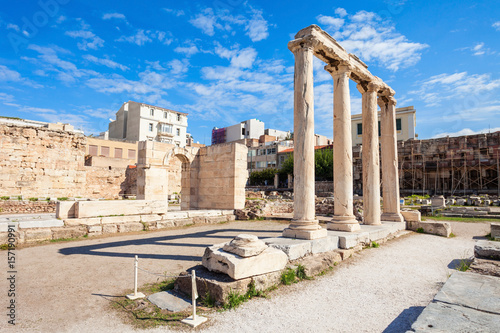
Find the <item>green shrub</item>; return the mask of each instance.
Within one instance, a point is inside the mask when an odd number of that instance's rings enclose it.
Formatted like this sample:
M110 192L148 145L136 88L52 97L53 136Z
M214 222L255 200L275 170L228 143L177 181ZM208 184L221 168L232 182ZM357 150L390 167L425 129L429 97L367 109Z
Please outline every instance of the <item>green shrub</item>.
M284 271L282 272L281 277L281 283L285 285L289 285L295 282L296 274L295 270L289 267Z
M59 201L66 201L70 198L66 197L60 197L56 199Z
M416 232L419 233L424 233L424 229L420 227L421 228L417 228Z
M4 196L0 197L1 200L9 200L10 198L10 196Z
M38 201L38 198L32 197L33 198L29 198L28 200L34 202Z
M380 246L380 244L375 241L372 241L370 245L370 247L375 248L379 248Z

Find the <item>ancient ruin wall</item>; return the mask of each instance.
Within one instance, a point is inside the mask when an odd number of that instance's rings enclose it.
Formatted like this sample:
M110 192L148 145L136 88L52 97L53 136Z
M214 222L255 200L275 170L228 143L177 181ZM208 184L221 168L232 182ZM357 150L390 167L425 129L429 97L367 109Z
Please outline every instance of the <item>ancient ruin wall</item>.
M0 129L0 196L23 196L24 198L61 197L116 198L120 195L127 194L135 194L135 179L134 172L123 168L117 168L84 166L86 137L71 132L50 130L46 128L34 127L24 127L1 124Z

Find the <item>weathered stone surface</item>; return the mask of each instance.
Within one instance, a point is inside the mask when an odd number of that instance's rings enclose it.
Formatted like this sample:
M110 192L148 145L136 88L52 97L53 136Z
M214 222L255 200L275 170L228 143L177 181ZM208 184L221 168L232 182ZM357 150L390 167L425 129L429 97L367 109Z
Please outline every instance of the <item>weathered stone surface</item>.
M261 254L268 246L261 240L259 240L257 236L248 234L240 234L228 243L223 246L223 250L246 258L247 257L255 256Z
M102 217L101 219L101 223L104 224L110 223L112 224L125 223L136 222L140 222L141 220L141 216L137 215L130 215L126 216L114 216Z
M25 236L25 242L28 243L37 242L52 239L52 231L49 229L40 228L42 229L30 229L26 230L24 234Z
M421 220L421 214L420 212L415 210L410 210L412 211L401 211L401 213L405 221L410 222L420 222Z
M93 236L102 234L102 226L100 225L88 225L87 228L88 234L89 236Z
M67 219L63 220L64 224L67 226L87 225L97 225L101 224L101 218L86 218L78 219L80 218L77 218L73 219Z
M496 239L500 240L500 223L491 223L490 228L491 226L491 237Z
M281 237L275 238L268 238L262 240L269 246L278 249L282 251L287 255L289 260L294 260L305 256L311 254L312 250L311 242L306 241L297 239L293 239Z
M500 277L500 261L498 260L483 259L475 258L470 266L468 271L479 274Z
M177 219L181 219L188 218L188 212L186 211L182 212L168 212L162 215L162 219L167 220Z
M121 214L128 215L151 214L167 213L167 206L165 201L132 200L107 200L105 201L78 201L75 207L75 215L79 218L106 216Z
M481 241L477 241L474 247L474 253L475 257L480 258L500 260L500 242L495 241L491 241L479 240Z
M411 221L407 221L407 230L417 231L421 227L425 233L437 235L447 237L449 237L451 233L451 227L450 223L446 222L430 221L415 222Z
M180 226L184 226L193 224L194 222L192 218L187 218L189 219L182 219L176 220L175 219L174 224L176 227Z
M32 228L44 228L57 227L64 226L64 222L62 220L52 219L47 219L43 220L22 221L19 222L19 227L23 229Z
M163 310L168 310L174 312L180 312L186 310L191 307L191 302L185 299L173 294L172 291L164 291L162 292L155 293L147 297L149 301L157 306Z
M288 260L287 256L280 250L269 247L259 255L246 258L243 258L237 255L223 251L224 244L218 244L210 247L207 247L203 256L202 261L203 265L212 271L224 273L236 280L242 279L253 276L263 274L280 270L284 268Z
M174 222L176 221L170 220L161 220L163 221L159 221L156 223L157 229L171 228L175 226Z
M205 218L205 223L209 223L211 224L218 223L227 222L227 217L225 216L210 216Z
M86 228L83 226L79 227L75 227L53 228L52 231L52 239L71 238L75 238L84 236L87 232Z
M117 225L113 224L104 224L102 227L102 232L106 234L115 233L119 232L118 231L118 229Z
M117 225L119 234L120 233L127 232L132 232L143 231L144 229L144 225L141 223L126 223L122 224L119 224Z
M318 274L332 266L333 266L342 261L342 258L339 252L330 252L319 254L302 258L294 262L295 264L299 264L304 266L306 275L310 277Z
M58 201L56 204L56 218L62 219L73 218L75 217L75 201Z
M156 214L151 214L147 215L140 215L140 222L154 222L162 220L162 218L160 215Z

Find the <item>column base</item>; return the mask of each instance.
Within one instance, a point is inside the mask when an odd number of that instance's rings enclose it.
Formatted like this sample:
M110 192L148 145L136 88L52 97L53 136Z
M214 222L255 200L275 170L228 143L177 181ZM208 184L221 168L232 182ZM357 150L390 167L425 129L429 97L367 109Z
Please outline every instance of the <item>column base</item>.
M358 231L361 229L359 223L346 223L334 222L330 222L326 225L328 230L337 231L342 231L351 232Z
M310 240L327 237L327 230L322 228L318 226L318 229L314 230L300 229L295 229L287 228L283 230L282 236L286 238L292 238Z
M397 222L402 222L404 221L403 216L399 213L382 213L381 218L382 221Z

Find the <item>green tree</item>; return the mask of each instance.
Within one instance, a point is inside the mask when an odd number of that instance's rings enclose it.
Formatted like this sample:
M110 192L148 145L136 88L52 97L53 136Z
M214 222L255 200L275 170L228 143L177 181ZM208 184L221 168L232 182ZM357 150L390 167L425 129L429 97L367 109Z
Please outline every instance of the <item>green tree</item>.
M293 154L291 153L289 154L288 154L287 158L283 163L280 170L280 174L282 174L286 175L291 174L293 175Z
M271 185L274 184L274 177L278 172L278 170L274 168L268 168L270 169L266 169L259 171L255 171L251 173L249 177L249 181L250 185L254 185L258 186L261 185L265 185L267 180L267 185Z
M333 180L333 153L332 149L319 149L315 151L315 176L317 180ZM289 154L287 158L282 165L280 170L280 174L293 174L293 165L294 161L293 154Z

